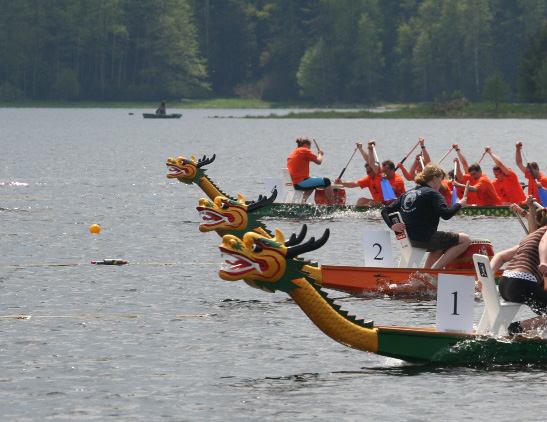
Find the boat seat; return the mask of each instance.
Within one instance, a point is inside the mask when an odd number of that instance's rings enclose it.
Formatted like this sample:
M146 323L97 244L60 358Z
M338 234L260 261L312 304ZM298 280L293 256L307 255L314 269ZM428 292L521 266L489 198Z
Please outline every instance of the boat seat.
M401 268L416 268L420 267L420 263L426 252L426 249L413 247L405 229L403 232L396 232L397 243L401 252L401 256L398 267ZM399 212L389 214L389 217L393 223L403 222Z
M284 183L284 188L287 193L285 200L286 203L302 203L304 191L298 190L295 189L293 183L292 178L288 169L283 167L281 170Z
M485 308L477 329L477 334L486 334L488 331L494 335L498 335L503 336L507 335L507 328L514 318L521 305L520 303L507 302L500 298L498 294L498 289L492 271L488 256L479 254L474 254L473 259L477 276L482 285L482 292Z

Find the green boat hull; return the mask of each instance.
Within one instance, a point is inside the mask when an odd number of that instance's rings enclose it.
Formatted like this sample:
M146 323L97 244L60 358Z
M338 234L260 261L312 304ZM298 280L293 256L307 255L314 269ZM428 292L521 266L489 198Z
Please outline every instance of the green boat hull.
M378 331L378 355L399 359L412 363L471 364L542 363L547 362L547 340L539 338L499 338L469 334L436 332L432 330L400 327L381 327L376 327Z
M379 218L379 212L383 207L346 205L322 205L308 204L286 203L273 203L256 211L256 214L262 217L287 218L296 218L319 217L335 214L368 213L375 218ZM506 217L513 217L516 215L506 206L469 206L458 211L457 215L462 216Z

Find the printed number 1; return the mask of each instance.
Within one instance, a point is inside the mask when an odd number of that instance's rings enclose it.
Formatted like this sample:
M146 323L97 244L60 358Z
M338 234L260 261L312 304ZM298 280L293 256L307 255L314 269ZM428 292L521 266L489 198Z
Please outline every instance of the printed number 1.
M454 310L452 315L460 315L457 312L457 302L458 292L456 291L452 293L454 296Z

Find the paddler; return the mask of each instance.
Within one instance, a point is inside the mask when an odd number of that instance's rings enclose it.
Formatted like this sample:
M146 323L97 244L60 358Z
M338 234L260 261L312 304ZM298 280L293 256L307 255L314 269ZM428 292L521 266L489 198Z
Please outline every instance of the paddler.
M528 195L531 195L538 199L538 200L542 206L547 207L547 204L543 204L538 194L538 189L537 182L539 182L543 188L547 188L547 176L540 172L537 162L530 162L529 167L524 165L523 162L521 150L523 143L519 141L516 144L516 156L515 154L516 163L519 168L524 174L528 181ZM537 179L537 181L533 179Z
M309 163L312 162L318 165L321 165L324 153L319 147L317 156L311 150L311 141L307 138L296 138L297 147L290 155L287 160L287 167L290 173L295 189L304 191L302 202L304 204L316 188L323 188L327 198L328 203L331 205L335 204L334 192L329 178L316 177L310 178L309 173Z
M459 159L457 163L457 179L453 182L456 187L465 187L466 182L469 181L471 185L467 188L470 192L468 202L469 205L488 206L501 206L502 202L498 195L494 186L486 174L483 173L479 164L475 163L470 166L468 166L467 162L457 143L453 143L453 147L457 152ZM460 165L460 161L464 168L465 174L461 172Z
M415 247L427 249L429 254L424 264L424 268L430 268L441 269L465 251L472 244L469 235L462 233L439 231L437 229L441 218L447 220L453 217L467 202L466 198L459 199L453 206L449 207L444 198L439 192L439 188L444 177L444 171L438 165L430 164L416 177L417 186L406 192L394 202L381 211L381 215L390 228L396 232L400 232L406 229L411 244ZM388 215L396 211L400 212L403 222L392 224Z
M398 174L396 172L394 163L390 160L386 160L381 163L381 167L376 162L372 153L374 146L377 143L373 140L368 142L368 163L370 167L375 174L379 175L389 181L394 193L397 198L399 197L406 191L405 186L404 179ZM395 200L389 201L384 201L382 202L390 203Z
M485 152L491 156L495 164L493 170L495 178L492 182L497 193L502 202L503 205L509 205L514 203L521 204L526 200L526 196L515 172L511 169L507 167L497 155L493 153L490 146L485 146Z
M368 154L363 148L362 142L356 142L357 149L360 151L365 161L365 167L367 175L363 178L358 180L344 182L339 178L335 180L335 184L340 185L346 188L352 188L359 187L362 189L368 187L373 198L373 199L362 197L357 200L356 205L359 206L378 206L383 205L383 196L381 188L381 176L373 172L372 169L368 163Z
M547 324L547 290L545 290L545 279L547 275L547 209L542 209L537 211L536 221L538 226L537 230L531 229L529 234L515 247L495 255L492 261L499 268L496 262L500 260L498 255L503 255L505 260L510 253L510 260L498 282L499 292L503 299L507 301L526 304L539 316L531 319L511 323L508 328L508 334L515 335L530 330L544 328Z

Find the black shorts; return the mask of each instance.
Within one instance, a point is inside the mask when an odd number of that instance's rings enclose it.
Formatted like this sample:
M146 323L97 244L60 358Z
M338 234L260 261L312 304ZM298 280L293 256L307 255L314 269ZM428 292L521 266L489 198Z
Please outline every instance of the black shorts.
M437 250L443 250L448 249L459 244L459 234L455 232L436 231L428 242L416 241L410 239L412 246L415 247L425 249L429 252Z
M547 315L547 291L536 282L519 278L501 276L498 283L499 288L499 292L502 298L507 301L526 304L528 306L538 315Z

